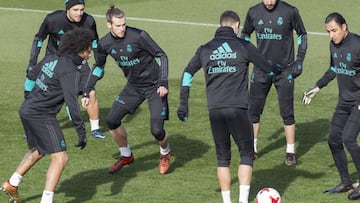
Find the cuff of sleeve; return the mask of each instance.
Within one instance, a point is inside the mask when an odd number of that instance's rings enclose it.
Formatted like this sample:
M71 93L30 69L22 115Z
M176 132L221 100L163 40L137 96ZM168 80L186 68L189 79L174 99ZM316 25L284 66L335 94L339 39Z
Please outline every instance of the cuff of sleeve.
M26 78L24 84L24 91L30 91L28 92L32 91L35 85L35 81L33 80L29 80L31 79Z
M159 86L164 86L164 87L168 88L168 81L161 81L159 84Z

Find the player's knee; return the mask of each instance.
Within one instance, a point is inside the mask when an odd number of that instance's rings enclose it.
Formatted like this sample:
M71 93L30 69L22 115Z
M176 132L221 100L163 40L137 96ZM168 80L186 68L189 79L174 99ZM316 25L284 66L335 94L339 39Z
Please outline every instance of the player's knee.
M249 111L250 119L252 123L258 123L260 120L260 115L262 114L265 102L265 98L257 98L253 96L249 96Z
M253 166L253 156L254 152L253 143L253 139L243 142L242 143L240 146L240 164L242 165L246 165Z
M328 144L330 149L332 153L335 153L340 152L344 150L344 146L342 144L330 142L328 140Z
M283 117L283 121L284 125L291 125L295 124L295 120L294 115L284 115Z
M52 162L55 162L61 164L62 167L65 167L68 163L69 159L67 153L65 152L61 152L63 153L55 154L57 155L53 154L52 153L51 157Z
M250 115L250 119L251 123L259 123L260 121L260 115Z
M240 163L240 165L247 165L253 167L253 154L249 155L247 155L241 156Z
M151 133L155 138L156 140L161 141L165 138L165 134L166 134L165 130L162 128L156 127L152 127L151 129Z
M164 125L164 121L161 119L151 119L151 133L155 138L156 140L161 141L165 138L166 133L163 127Z
M230 149L222 149L218 147L217 146L216 152L217 162L217 166L220 167L228 167L230 166L231 158L231 153Z
M118 128L121 124L121 120L111 119L113 118L107 117L106 120L107 125L109 130L113 130Z
M217 164L218 167L229 167L230 165L230 158L221 158L223 159L218 159Z
M329 135L327 141L328 141L328 145L332 153L336 153L344 150L344 148L341 133L339 130L341 129L333 126L330 130Z

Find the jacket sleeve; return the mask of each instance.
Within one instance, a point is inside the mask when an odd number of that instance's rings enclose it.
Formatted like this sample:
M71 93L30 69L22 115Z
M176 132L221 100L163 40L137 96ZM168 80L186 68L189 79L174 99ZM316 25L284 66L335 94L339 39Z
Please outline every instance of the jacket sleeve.
M43 45L44 40L46 39L49 33L48 30L50 29L48 28L49 24L47 18L47 16L42 23L37 34L35 36L32 45L30 54L29 67L29 68L33 66L37 63L38 57L39 54Z
M75 73L73 72L67 72L63 73L60 77L60 81L64 96L64 99L69 111L69 116L76 130L79 137L85 137L86 133L85 124L81 116L81 113L79 104L77 99L78 97L79 84L80 76L80 71L76 71Z
M250 10L248 10L247 15L245 19L243 27L241 32L240 37L248 41L250 41L251 34L254 30L255 29L252 23L252 19L251 17Z
M307 33L303 22L299 13L298 9L294 8L294 16L293 25L294 29L296 32L298 37L297 39L297 43L298 47L297 56L296 60L303 62L304 60L307 49Z
M332 69L333 66L331 66L324 74L316 83L316 86L320 88L320 89L328 85L329 82L333 80L336 76L336 74Z
M37 78L41 71L41 65L40 67L41 62L40 62L35 65L30 67L29 67L26 73L26 75L24 85L24 91L27 92L31 92L33 89L35 85L35 82Z
M334 78L335 80L336 74L336 73L334 69L334 65L332 57L332 54L330 54L330 65L328 69L318 81L316 82L316 86L320 88L320 89L328 85L328 83L330 83Z
M180 103L187 104L190 93L190 89L191 87L194 74L202 67L200 56L200 49L202 48L198 48L195 54L189 62L187 66L184 70L182 75L180 87Z
M149 34L144 31L140 33L140 42L144 49L150 53L155 59L160 68L159 75L159 86L163 86L168 87L168 58L166 54L159 46L149 35Z
M92 69L91 74L86 84L83 92L83 96L85 97L89 97L89 92L94 89L97 82L99 80L104 76L104 70L108 54L107 53L105 49L98 43L97 45L97 49L94 49L95 63Z
M92 43L92 46L95 60L98 57L96 56L98 52L97 51L99 38L97 30L97 28L95 20L93 20L93 22L91 26L91 30L93 30L94 34L94 39Z

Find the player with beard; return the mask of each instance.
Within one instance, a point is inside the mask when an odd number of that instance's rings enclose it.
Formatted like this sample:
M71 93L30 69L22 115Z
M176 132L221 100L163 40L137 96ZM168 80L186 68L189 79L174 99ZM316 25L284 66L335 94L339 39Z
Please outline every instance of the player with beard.
M114 173L120 170L123 166L131 164L134 160L134 157L127 140L128 135L122 120L127 114L133 114L144 100L148 100L150 115L150 123L151 133L159 143L160 147L160 161L158 166L158 170L161 175L167 173L170 165L170 159L171 155L168 140L169 135L164 128L164 121L168 119L168 105L167 101L168 85L168 59L166 54L149 35L148 33L143 30L127 26L125 13L111 4L106 14L107 26L110 32L99 40L96 58L96 63L94 66L82 100L83 107L86 107L88 103L88 94L95 86L96 82L103 77L107 56L111 56L123 72L127 80L127 84L115 99L106 119L108 127L113 138L119 148L120 156L116 162L109 168L109 173Z
M240 17L233 11L229 10L224 12L220 17L220 27L216 30L215 37L207 43L199 47L185 69L182 76L180 94L180 104L177 112L179 120L184 121L188 121L188 101L193 78L196 72L203 68L205 73L206 91L210 123L214 142L216 150L217 164L217 175L222 197L224 203L231 203L230 197L231 177L230 167L231 155L231 135L234 140L238 149L240 160L237 170L237 176L239 184L239 203L248 203L248 199L252 174L253 160L253 143L252 126L248 117L248 75L249 63L253 63L261 68L265 75L270 78L274 77L279 71L277 66L272 66L259 52L254 45L247 41L242 39L237 36L240 24Z
M283 121L287 146L286 144L285 165L296 165L295 146L295 127L294 104L294 91L295 79L302 73L304 60L307 48L307 34L300 15L298 9L280 0L263 0L262 2L250 8L247 14L241 34L242 39L250 40L251 33L255 32L257 47L260 51L262 55L274 64L279 64L282 68L282 73L276 77L270 78L265 75L260 71L258 66L254 66L250 82L249 110L254 129L254 158L257 158L257 145L260 126L260 118L264 108L266 98L273 84L276 89L281 116ZM294 48L294 30L298 36L297 41L298 48L296 58L294 57L295 53Z

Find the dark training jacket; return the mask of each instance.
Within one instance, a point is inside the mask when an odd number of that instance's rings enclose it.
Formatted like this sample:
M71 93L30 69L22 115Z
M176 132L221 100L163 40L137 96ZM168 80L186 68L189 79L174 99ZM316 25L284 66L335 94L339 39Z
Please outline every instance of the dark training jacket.
M253 63L261 68L264 72L268 73L274 70L273 65L268 62L260 53L254 45L250 42L240 38L236 35L231 27L220 27L217 30L213 39L204 45L200 46L193 57L188 64L184 71L181 85L182 91L190 88L193 76L202 66L203 68L205 76L208 107L210 109L225 108L239 108L248 109L248 75L249 63ZM181 93L181 97L185 97L188 95Z
M87 85L87 89L93 88L98 80L102 78L104 74L104 70L107 56L110 55L115 61L115 62L122 70L129 83L136 87L144 88L145 87L163 86L168 87L168 59L166 54L145 31L135 28L127 26L125 36L122 38L115 37L110 33L107 34L99 40L95 56L96 58L96 63L93 68L90 78Z
M35 82L35 86L24 101L20 109L21 115L29 119L43 119L56 117L65 102L69 110L69 115L73 124L76 129L79 136L84 137L86 134L84 121L81 116L78 98L80 74L80 70L83 60L79 55L55 54L45 56L39 63L35 65L33 71L29 72L27 77Z
M96 42L98 39L96 24L94 19L90 14L84 13L80 22L78 23L72 22L67 18L66 11L62 10L58 10L51 13L46 16L41 25L37 34L35 35L31 50L29 64L29 68L37 63L38 56L46 38L49 37L47 42L46 55L54 53L58 50L60 43L61 36L67 32L76 28L87 28L93 30L94 34L94 39L93 48L96 49Z

